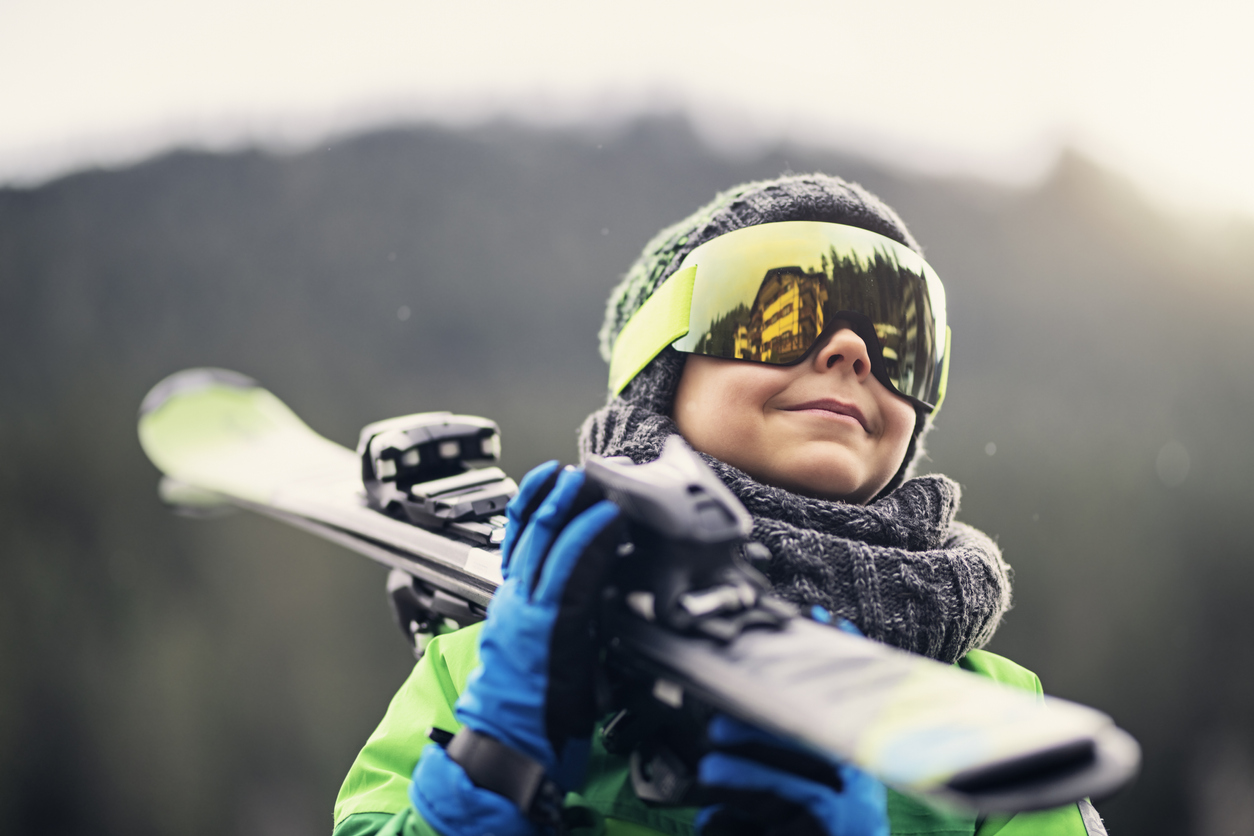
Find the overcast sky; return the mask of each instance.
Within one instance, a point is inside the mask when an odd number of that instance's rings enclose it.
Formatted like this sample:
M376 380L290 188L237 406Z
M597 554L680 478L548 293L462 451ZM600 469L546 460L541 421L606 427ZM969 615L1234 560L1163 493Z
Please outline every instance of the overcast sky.
M88 164L126 162L176 143L228 148L252 141L306 143L323 132L420 118L463 123L502 113L558 125L682 107L695 115L706 135L732 146L784 137L858 151L926 171L969 172L1022 182L1040 174L1062 144L1076 146L1182 209L1254 212L1254 3L1205 0L1170 4L1151 2L956 0L641 2L357 0L351 3L284 0L37 0L0 0L0 182L29 182Z

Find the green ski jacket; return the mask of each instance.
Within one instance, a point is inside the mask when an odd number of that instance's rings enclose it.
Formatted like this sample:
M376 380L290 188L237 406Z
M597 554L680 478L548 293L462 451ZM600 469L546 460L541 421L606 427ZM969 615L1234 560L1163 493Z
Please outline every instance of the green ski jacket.
M412 808L408 795L410 780L431 726L454 732L461 727L454 715L454 705L471 672L478 666L479 624L432 639L425 654L391 702L383 720L362 749L344 781L334 808L334 836L440 836ZM625 759L607 754L594 734L587 782L582 791L567 796L567 807L579 808L572 836L692 836L695 808L650 808L634 796ZM893 836L1106 836L1099 818L1088 801L1042 812L980 818L973 814L955 814L941 811L889 789L888 812ZM958 662L961 667L999 682L1043 694L1040 682L1034 673L990 652L974 651Z

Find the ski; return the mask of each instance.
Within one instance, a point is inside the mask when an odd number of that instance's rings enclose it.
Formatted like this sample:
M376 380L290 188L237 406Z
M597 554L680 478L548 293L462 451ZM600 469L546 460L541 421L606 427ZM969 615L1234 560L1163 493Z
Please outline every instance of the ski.
M1028 694L815 622L765 592L765 582L742 558L749 519L738 501L687 446L675 439L654 464L595 459L586 464L589 481L624 510L632 534L607 593L603 622L608 677L619 713L604 730L607 748L630 754L635 791L650 802L681 803L692 786L692 712L724 711L866 770L902 792L992 813L1039 809L1110 794L1131 780L1139 765L1138 744L1102 712L1065 701ZM155 386L140 407L139 434L144 451L162 473L161 497L184 513L207 515L229 505L266 515L357 552L392 569L387 585L403 629L412 639L449 621L461 626L481 619L501 576L499 547L506 523L501 513L517 486L498 468L499 434L490 420L432 412L370 424L364 429L356 453L319 436L275 396L244 375L217 369L193 369L175 374Z

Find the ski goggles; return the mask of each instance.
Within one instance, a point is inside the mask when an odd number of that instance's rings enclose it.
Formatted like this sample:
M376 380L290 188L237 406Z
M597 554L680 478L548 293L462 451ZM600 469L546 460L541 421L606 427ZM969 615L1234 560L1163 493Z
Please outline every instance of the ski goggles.
M919 254L896 241L860 228L826 222L790 221L751 226L727 233L696 247L626 323L615 344L610 362L610 390L616 395L667 345L686 353L784 366L800 363L828 336L843 327L851 328L865 341L875 378L929 413L938 410L945 394L951 343L943 284Z

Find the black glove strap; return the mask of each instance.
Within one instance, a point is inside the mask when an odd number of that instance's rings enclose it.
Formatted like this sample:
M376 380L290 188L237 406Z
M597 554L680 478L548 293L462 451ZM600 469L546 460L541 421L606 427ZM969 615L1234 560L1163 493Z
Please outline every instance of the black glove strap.
M463 727L444 745L449 757L463 768L472 783L504 797L512 802L532 820L540 824L560 829L564 794L548 776L540 763L485 734Z

